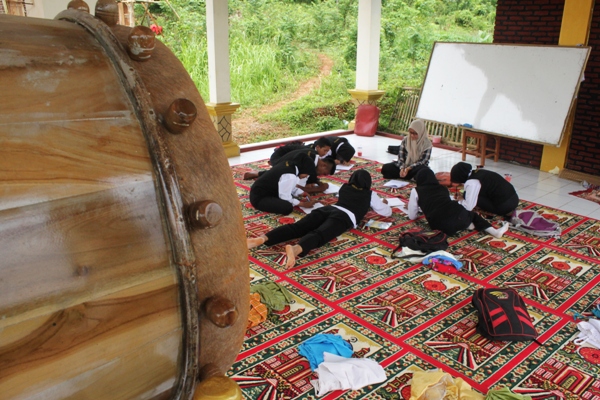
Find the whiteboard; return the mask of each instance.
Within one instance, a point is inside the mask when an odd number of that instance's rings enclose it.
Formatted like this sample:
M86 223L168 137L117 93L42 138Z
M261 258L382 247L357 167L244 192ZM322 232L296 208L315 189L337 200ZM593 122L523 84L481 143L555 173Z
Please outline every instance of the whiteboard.
M490 44L435 42L431 55L416 114L417 118L456 125L470 124L474 130L549 145L559 145L565 130L570 110L574 103L590 51L588 47Z

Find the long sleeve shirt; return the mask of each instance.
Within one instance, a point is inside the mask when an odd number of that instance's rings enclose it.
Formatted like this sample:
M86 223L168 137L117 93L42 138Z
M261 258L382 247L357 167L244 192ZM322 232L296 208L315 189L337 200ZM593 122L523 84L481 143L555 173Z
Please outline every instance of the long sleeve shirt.
M390 206L382 201L382 200L376 193L371 191L371 195L370 206L376 213L385 217L388 217L392 215L392 210ZM335 207L346 213L351 220L353 225L355 229L357 225L356 217L354 213L347 209L341 206L333 205Z
M408 152L405 145L406 141L404 139L400 145L399 153L398 155L398 159L394 162L400 169L405 168L409 168L407 167L413 168L419 165L427 166L431 157L432 148L425 150L421 155L418 161L410 165L406 165L407 155L408 157Z
M475 206L476 206L478 201L479 193L482 187L480 181L476 179L468 179L464 184L464 199L458 202L465 207L468 211L472 211Z
M296 186L299 180L298 176L290 173L286 173L281 175L278 184L278 188L279 198L289 202L296 207L300 202L300 201L292 196L299 194ZM298 172L298 167L295 167L296 171L296 175ZM302 192L300 189L300 193Z

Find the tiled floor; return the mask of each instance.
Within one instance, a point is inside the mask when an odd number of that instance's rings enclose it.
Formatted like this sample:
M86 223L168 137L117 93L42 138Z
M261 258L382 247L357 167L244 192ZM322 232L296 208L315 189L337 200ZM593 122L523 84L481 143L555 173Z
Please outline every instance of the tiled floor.
M552 207L596 219L600 219L600 205L568 194L583 189L582 183L560 178L555 175L532 168L511 164L503 161L495 162L489 159L485 163L485 168L503 174L512 174L512 183L515 187L521 199ZM363 157L385 163L393 160L397 157L386 152L388 145L400 144L396 139L381 136L363 137L352 134L347 136L351 144L356 148L362 148ZM435 172L444 171L449 171L452 166L461 160L461 152L433 148L430 166ZM242 146L242 154L238 157L229 158L230 166L254 161L269 158L274 149L270 148L248 151L244 150L256 145ZM474 165L479 164L479 159L473 156L468 155L466 161ZM303 141L310 143L321 135L302 136ZM267 142L276 146L278 141Z

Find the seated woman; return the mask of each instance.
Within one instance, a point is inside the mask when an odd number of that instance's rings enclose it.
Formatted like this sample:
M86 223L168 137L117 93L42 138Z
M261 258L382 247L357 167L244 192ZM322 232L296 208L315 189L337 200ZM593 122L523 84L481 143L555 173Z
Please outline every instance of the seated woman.
M391 163L384 164L381 171L384 178L389 179L404 179L408 180L413 179L422 168L427 168L431 156L432 146L431 142L428 137L427 129L423 120L417 119L412 122L408 129L409 135L404 138L401 143L397 160Z
M518 206L519 202L519 198L514 186L498 173L488 170L479 168L474 170L470 164L463 162L459 162L451 168L450 178L452 183L459 184L464 184L464 190L463 199L458 202L470 211L476 206L485 211L502 216L509 220L513 212Z
M317 208L300 220L292 224L280 226L261 236L247 239L247 245L249 249L263 244L270 246L297 238L301 238L297 245L286 245L285 249L287 257L286 267L290 268L295 265L296 257L305 255L313 249L322 246L346 231L355 227L360 222L371 207L374 211L383 216L390 216L392 212L390 206L375 193L371 189L371 176L366 170L357 170L351 176L347 184L343 184L339 192L339 198L336 204Z
M497 229L492 227L490 223L478 214L472 211L466 209L456 201L451 199L448 189L441 185L431 169L425 168L420 171L416 177L416 188L412 188L407 208L409 218L413 220L417 218L420 207L427 221L432 229L441 231L449 235L455 235L459 230L470 229L476 229L479 231L483 231L497 238L501 238L508 229L508 223L504 223L502 227Z

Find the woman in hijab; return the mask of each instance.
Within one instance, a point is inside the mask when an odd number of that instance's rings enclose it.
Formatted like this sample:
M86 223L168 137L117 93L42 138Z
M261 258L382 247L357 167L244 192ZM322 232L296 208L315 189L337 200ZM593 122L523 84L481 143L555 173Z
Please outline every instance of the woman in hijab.
M447 187L441 185L432 170L428 168L424 168L416 175L416 187L411 190L409 201L407 208L409 218L412 220L416 219L420 207L426 219L432 229L439 230L451 236L464 229L476 229L479 231L483 231L497 238L501 238L508 229L508 223L504 223L502 227L497 229L492 227L490 223L478 214L472 211L466 209L456 201L451 199Z
M347 183L342 185L339 192L339 198L336 204L318 208L295 223L278 227L256 238L247 238L248 249L264 244L270 246L294 239L301 238L296 245L286 245L285 249L287 257L286 267L290 268L295 265L296 257L303 256L312 250L321 246L348 230L357 226L372 206L374 211L383 216L391 216L392 212L386 200L382 200L375 192L371 191L371 176L367 171L362 169L354 172Z
M404 138L401 142L397 160L391 163L384 164L381 171L384 178L389 179L404 179L408 180L413 179L420 170L427 167L431 156L432 146L431 142L428 137L428 133L424 121L420 119L415 119L408 128L409 135Z

